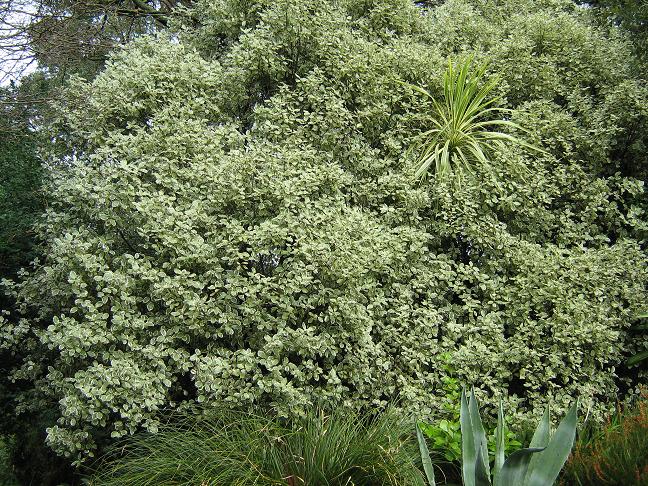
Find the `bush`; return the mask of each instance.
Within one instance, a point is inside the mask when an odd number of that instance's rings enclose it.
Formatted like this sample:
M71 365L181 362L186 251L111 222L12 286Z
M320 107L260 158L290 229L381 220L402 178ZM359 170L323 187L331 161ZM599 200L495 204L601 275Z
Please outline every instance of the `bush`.
M286 421L247 413L226 411L210 412L210 416L201 420L191 416L177 417L158 433L136 436L117 446L90 483L99 486L122 485L242 485L303 485L318 484L336 486L352 484L360 486L395 486L424 485L423 476L415 464L418 448L411 432L412 421L400 418L393 410L374 417L339 409L331 413L315 410L308 411L305 416Z
M20 391L14 402L18 412L57 407L57 424L48 428L48 442L58 452L85 459L107 438L158 428L160 410L195 404L275 408L280 415L293 416L318 403L376 410L395 400L423 418L442 412L443 356L449 352L458 381L479 384L478 397L491 411L500 395L509 396L505 408L518 411L512 422L521 423L550 402L559 416L577 395L600 416L605 404L632 383L618 380L617 368L635 349L627 337L628 320L645 301L648 272L642 242L647 204L644 192L646 117L624 116L626 106L646 106L646 91L633 75L633 57L623 40L595 28L568 2L449 2L427 13L405 0L282 2L197 2L193 15L202 25L177 25L178 34L142 40L115 54L96 81L74 81L60 112L59 157L49 189L51 200L39 230L47 255L26 279L6 287L19 309L3 323L0 345L18 362L6 379ZM451 180L420 184L413 180L414 160L404 154L433 117L429 104L405 85L416 83L438 99L446 62L473 55L501 77L502 107L514 110L512 119L529 130L526 141L548 150L541 155L509 146L493 151L488 170L479 167L456 188Z

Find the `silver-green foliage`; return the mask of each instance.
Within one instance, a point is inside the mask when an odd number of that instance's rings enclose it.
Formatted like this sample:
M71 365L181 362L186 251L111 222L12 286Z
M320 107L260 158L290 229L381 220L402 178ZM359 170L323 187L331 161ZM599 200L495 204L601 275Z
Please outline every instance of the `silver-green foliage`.
M504 442L506 431L505 417L501 400L498 409L498 419L495 433L496 445L494 466L491 477L486 435L480 416L478 403L473 392L467 397L464 390L461 397L462 467L463 485L468 486L549 486L554 484L573 446L576 433L577 417L577 404L573 405L559 425L556 431L552 434L548 407L535 431L528 448L520 449L505 458L505 446ZM425 440L419 429L417 429L418 438L424 465L427 464L426 472L429 485L435 486L435 478Z
M75 80L61 109L47 212L39 231L45 255L24 280L5 287L18 301L16 314L1 316L0 347L20 365L6 373L17 393L15 411L53 409L59 421L47 431L53 449L81 458L91 453L97 441L146 429L156 431L160 410L197 402L237 406L271 405L282 415L298 414L315 401L337 403L347 407L382 407L395 398L424 418L442 412L442 400L434 398L445 374L442 356L450 352L457 380L479 383L486 397L510 390L507 406L516 409L514 420L527 419L550 399L562 413L575 394L593 402L597 414L605 398L616 398L620 386L615 371L635 345L627 337L627 323L645 301L647 269L640 236L646 228L646 202L641 174L647 169L642 110L648 99L645 86L632 76L630 52L623 40L594 28L566 2L448 2L426 14L406 0L197 2L194 13L202 25L178 26L178 36L144 39L115 54L103 73L91 83ZM509 145L493 151L488 170L477 165L458 191L446 181L412 185L406 149L430 123L426 103L402 86L414 83L439 98L444 68L458 50L490 64L513 120L528 129L527 140L548 150L540 156Z

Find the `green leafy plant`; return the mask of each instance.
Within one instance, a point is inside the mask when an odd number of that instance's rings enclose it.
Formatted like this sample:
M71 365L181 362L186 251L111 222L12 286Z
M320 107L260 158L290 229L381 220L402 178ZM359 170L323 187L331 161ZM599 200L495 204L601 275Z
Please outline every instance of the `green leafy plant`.
M411 86L417 91L433 101L435 109L435 116L432 120L434 127L421 135L422 140L416 148L420 151L414 176L418 179L424 179L431 170L439 177L465 169L469 171L474 163L489 164L489 153L497 146L507 142L535 148L509 133L503 133L501 129L513 129L522 130L520 126L504 118L509 115L510 110L495 106L501 97L490 97L491 93L498 83L498 78L484 79L488 64L483 64L473 69L473 59L469 59L455 67L450 62L443 78L444 103L440 103L426 90L420 87Z
M433 449L440 452L446 460L451 462L458 461L461 457L461 439L460 422L452 420L442 419L436 424L430 424L423 422L418 423L419 428L426 437L431 440Z
M435 14L422 16L413 2L382 0L367 2L198 2L183 19L202 19L179 37L146 37L117 52L94 80L71 79L43 153L47 164L47 214L33 230L43 259L1 290L18 303L0 314L0 386L11 391L2 420L22 448L21 430L29 430L45 404L52 404L52 419L38 429L54 452L70 461L88 461L115 438L158 427L159 410L193 405L245 407L268 402L284 417L318 400L365 409L394 394L394 386L420 416L439 403L440 375L430 361L452 348L458 375L468 376L487 364L490 390L522 389L520 416L530 414L529 404L546 399L560 407L583 389L597 389L593 414L628 386L616 370L628 351L627 314L645 301L648 270L642 244L646 209L642 174L648 170L648 118L643 115L648 89L632 66L628 44L595 28L584 16L564 9L561 2L446 2ZM433 115L420 109L423 97L396 81L426 79L445 70L448 52L471 52L470 46L488 46L489 73L501 77L512 119L530 131L520 137L551 150L551 154L527 159L509 144L493 158L493 173L464 179L461 191L447 191L447 183L416 187L400 156L422 118ZM522 183L509 169L529 163ZM443 103L440 75L429 91Z
M439 452L447 461L453 462L461 460L460 404L461 392L461 386L458 379L453 376L455 371L451 364L451 353L443 353L440 357L442 362L441 369L447 374L441 378L441 384L439 395L442 402L441 408L445 417L436 424L419 422L419 428L424 435L432 441L432 446L434 450Z
M645 391L637 402L625 407L620 405L615 413L610 416L602 426L594 423L580 433L573 451L566 464L561 480L561 484L582 486L617 485L634 485L643 486L648 485L648 417L648 395Z
M522 448L522 444L518 438L517 434L510 430L505 425L503 432L503 444L505 455L508 455ZM497 449L497 443L498 437L496 431L487 437L487 446L491 463L495 460Z
M450 353L443 353L440 357L442 361L441 367L447 374L441 378L441 386L439 394L442 401L441 407L445 417L437 423L418 422L421 431L431 442L432 448L450 462L457 462L461 461L462 447L460 418L462 389L458 378L453 377L455 370L451 363L452 358ZM521 444L513 432L506 429L504 435L504 442L505 452L508 454L520 448ZM488 448L490 459L494 460L496 448L496 433L488 435Z
M529 448L521 449L506 458L504 446L506 429L502 403L500 402L498 413L495 460L492 476L494 486L551 486L558 476L568 456L573 444L576 432L577 412L577 404L573 405L552 436L550 428L549 410L546 411L532 438ZM468 398L463 391L461 399L462 467L464 486L491 486L491 472L488 457L487 440L473 391ZM426 452L423 434L417 433L422 455ZM426 470L429 486L435 486L435 477Z
M29 129L29 118L32 114L15 108L19 103L0 103L0 279L13 277L21 267L26 266L36 255L34 249L35 241L32 226L39 216L43 208L43 196L39 190L43 174L36 148L37 136ZM0 100L15 100L19 93L18 88L8 88L0 87ZM0 309L5 303L0 291Z
M329 414L319 410L310 410L304 417L288 420L242 412L218 411L217 416L200 420L190 417L176 418L157 433L134 436L115 447L90 483L96 485L159 485L163 484L186 485L357 485L424 485L424 480L414 460L417 456L416 442L409 431L408 421L390 410L377 416L359 414L339 409Z

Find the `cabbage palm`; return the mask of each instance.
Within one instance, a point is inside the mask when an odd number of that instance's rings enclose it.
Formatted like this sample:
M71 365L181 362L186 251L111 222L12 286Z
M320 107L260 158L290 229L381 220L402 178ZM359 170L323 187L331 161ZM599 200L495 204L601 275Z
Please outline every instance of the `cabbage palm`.
M488 97L499 81L496 77L483 81L487 66L483 64L471 72L472 58L455 67L450 62L444 74L443 84L444 104L438 103L427 90L416 86L411 86L416 90L432 100L435 108L434 127L421 135L422 141L414 148L421 151L417 161L415 177L420 180L424 179L431 170L439 177L465 169L470 171L473 164L488 164L489 153L498 145L509 142L533 148L521 140L500 130L508 128L521 129L516 123L503 119L511 110L494 106L500 97Z

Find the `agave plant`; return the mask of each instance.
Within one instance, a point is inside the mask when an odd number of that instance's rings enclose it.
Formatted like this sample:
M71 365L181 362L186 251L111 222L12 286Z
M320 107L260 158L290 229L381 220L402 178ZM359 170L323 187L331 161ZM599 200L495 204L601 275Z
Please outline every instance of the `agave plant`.
M488 97L499 82L496 77L484 81L487 65L483 64L472 70L472 58L455 67L450 62L444 74L443 85L444 103L440 103L427 91L421 87L410 85L416 91L431 99L435 108L435 116L432 120L434 127L422 134L420 143L412 147L420 152L417 162L415 177L422 181L431 170L439 177L465 169L470 172L473 164L488 164L490 152L497 146L508 142L539 150L509 133L504 133L502 129L511 129L522 130L520 126L506 119L511 110L495 106L500 97Z
M569 455L576 435L577 415L577 404L573 405L552 436L548 408L533 436L528 448L518 450L505 459L504 442L506 428L502 403L499 404L496 434L496 448L494 466L492 473L492 484L486 436L479 412L478 405L472 391L468 400L464 391L461 398L462 464L463 485L468 486L552 486L553 485ZM419 428L416 429L425 472L430 486L436 486L434 472L425 440Z

